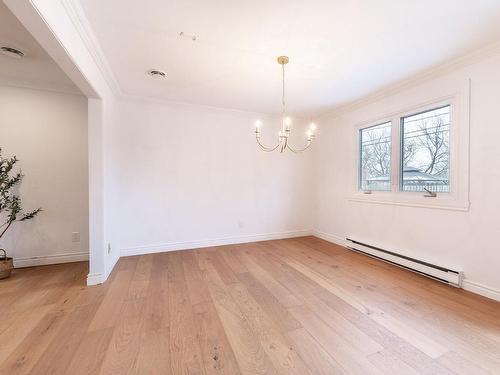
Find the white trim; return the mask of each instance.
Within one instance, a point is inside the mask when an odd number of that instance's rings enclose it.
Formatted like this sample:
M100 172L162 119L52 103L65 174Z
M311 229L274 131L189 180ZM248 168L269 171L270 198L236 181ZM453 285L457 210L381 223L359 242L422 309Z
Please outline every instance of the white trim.
M144 95L136 95L123 92L118 98L123 101L135 102L152 103L166 106L170 106L174 108L182 107L202 109L209 111L236 113L247 115L253 120L255 120L255 116L265 116L269 118L274 118L280 115L276 112L257 112L249 110L203 104L184 101L178 101L159 97L155 97ZM294 115L294 119L304 121L309 118L300 115Z
M396 201L388 199L387 200L379 199L381 200L365 198L361 197L349 197L347 201L354 202L376 204L388 205L401 206L421 208L428 208L445 210L460 211L464 212L469 211L470 203L466 202L462 205L458 205L432 204L419 203L405 202ZM447 200L440 197L440 201L445 202L454 202L451 200Z
M32 82L16 79L5 77L0 77L0 86L11 87L21 89L51 92L61 94L70 95L83 96L82 92L76 86L62 85L58 84L42 83L39 84Z
M84 251L86 252L68 253L39 256L18 258L14 258L14 267L19 268L37 266L54 264L75 262L88 261L89 257L89 251Z
M103 283L103 278L101 273L96 273L94 274L88 274L87 277L87 286L89 286L101 284Z
M100 71L103 78L116 96L120 96L122 92L117 80L111 68L89 23L81 6L77 1L71 0L60 0L63 7L66 13L73 24L77 32L94 62Z
M113 270L120 257L114 257L111 262L111 266L108 266L105 274L99 273L88 274L87 277L87 286L97 285L100 284L104 283L106 281Z
M398 81L381 89L363 96L347 103L335 106L316 116L316 121L320 121L324 118L336 118L350 112L381 100L389 96L395 95L401 92L415 87L439 77L449 74L460 69L474 64L484 59L500 54L500 40L476 50L469 53L430 68Z
M463 289L482 296L498 301L500 301L500 290L470 280L464 279L462 283Z
M345 238L336 235L323 232L317 230L313 230L313 236L317 237L332 243L339 245L343 247L347 247Z
M469 280L464 277L462 280L462 286L461 288L470 292L498 301L500 301L500 290L471 280ZM320 238L324 240L347 248L345 238L337 235L324 232L314 229L312 232L313 236Z
M313 230L296 230L298 231L279 232L275 233L251 235L226 237L221 238L195 241L176 242L123 248L119 250L121 256L130 256L180 250L184 250L209 247L236 244L272 240L308 236L312 234Z
M355 155L351 169L351 189L347 201L405 206L455 210L460 211L468 211L470 206L469 195L469 166L470 160L469 153L470 117L470 78L459 84L452 84L451 88L444 85L439 89L440 93L429 99L426 89L420 95L420 100L413 100L402 108L389 113L381 114L375 119L353 125L353 144ZM450 134L450 181L451 189L449 193L439 193L437 198L425 198L423 193L404 192L399 190L400 166L400 119L405 116L439 107L446 105L451 105L452 127ZM370 194L365 194L359 190L359 167L360 159L359 146L359 131L374 125L381 124L388 121L392 122L391 138L392 142L391 161L391 191L374 191Z

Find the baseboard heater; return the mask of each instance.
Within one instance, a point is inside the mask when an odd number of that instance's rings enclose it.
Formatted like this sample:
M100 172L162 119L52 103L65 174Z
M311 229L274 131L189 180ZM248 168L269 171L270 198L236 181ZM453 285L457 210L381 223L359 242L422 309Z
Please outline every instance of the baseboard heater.
M346 238L347 246L353 250L360 253L395 265L440 281L460 288L462 285L463 272L449 269L441 266L436 265L386 250L364 243L348 238Z

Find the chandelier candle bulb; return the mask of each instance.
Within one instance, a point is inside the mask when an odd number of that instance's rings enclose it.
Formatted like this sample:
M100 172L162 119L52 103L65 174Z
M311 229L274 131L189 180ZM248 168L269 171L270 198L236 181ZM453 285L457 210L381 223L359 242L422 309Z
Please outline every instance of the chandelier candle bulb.
M270 152L278 149L281 154L287 149L295 153L301 153L310 147L315 137L314 132L316 125L311 123L308 131L307 132L307 144L302 149L296 149L290 146L288 142L291 131L291 125L292 121L290 117L286 116L285 91L285 65L289 62L289 58L286 56L280 56L277 60L282 68L282 123L281 129L278 134L278 141L276 145L272 147L268 147L261 143L260 127L261 123L258 120L255 125L256 127L255 132L256 136L256 140L259 146L263 151Z
M259 120L255 122L255 129L256 137L259 138L260 138L260 129L261 123Z

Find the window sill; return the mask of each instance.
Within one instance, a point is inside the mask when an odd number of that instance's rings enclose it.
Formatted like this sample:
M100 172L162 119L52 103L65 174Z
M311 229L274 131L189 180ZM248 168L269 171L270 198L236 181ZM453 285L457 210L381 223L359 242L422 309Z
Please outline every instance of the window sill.
M421 195L415 195L404 197L404 193L399 194L379 192L374 192L371 194L355 194L348 198L348 201L353 202L388 205L401 206L447 210L460 211L468 211L471 203L467 200L458 200L451 196L439 196L434 198L430 197L426 198Z

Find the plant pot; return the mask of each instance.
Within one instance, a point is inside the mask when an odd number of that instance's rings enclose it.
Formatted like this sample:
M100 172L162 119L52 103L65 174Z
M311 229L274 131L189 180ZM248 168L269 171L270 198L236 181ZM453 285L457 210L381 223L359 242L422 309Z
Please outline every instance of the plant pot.
M13 258L7 257L5 250L1 249L0 250L0 279L4 279L10 277L12 269L14 268L13 263Z

